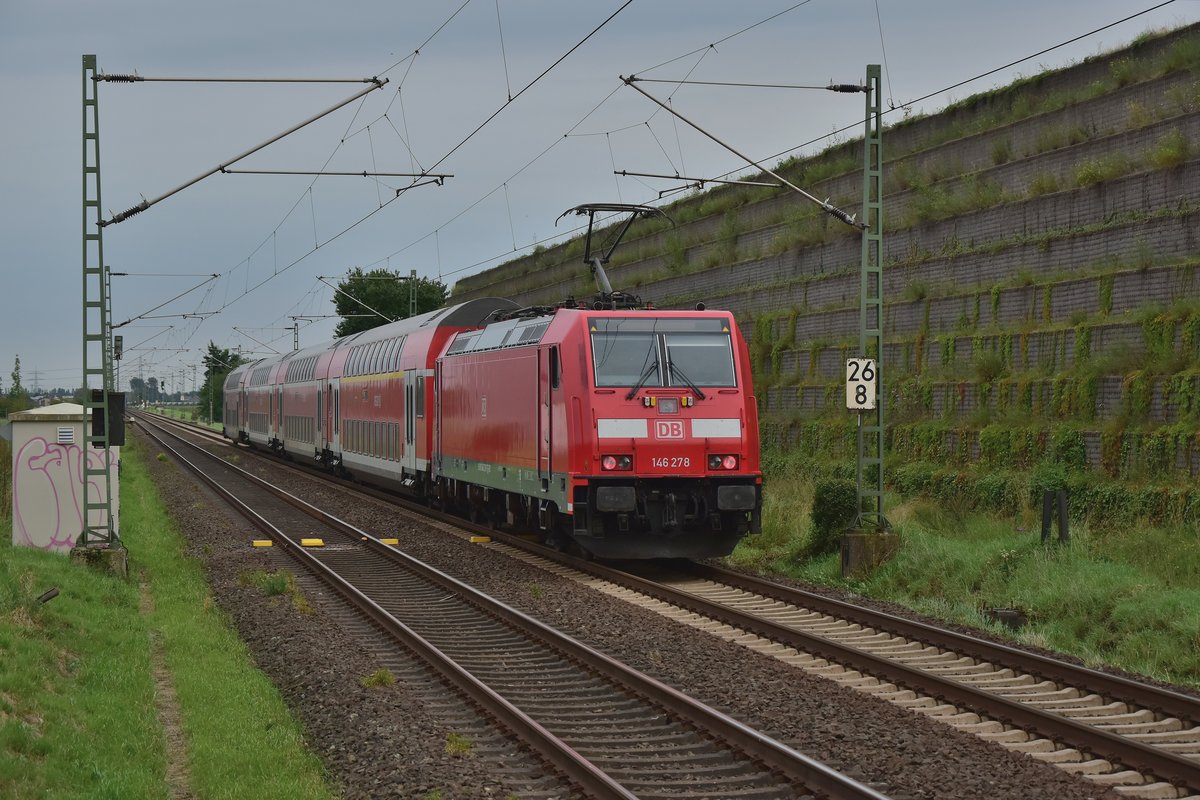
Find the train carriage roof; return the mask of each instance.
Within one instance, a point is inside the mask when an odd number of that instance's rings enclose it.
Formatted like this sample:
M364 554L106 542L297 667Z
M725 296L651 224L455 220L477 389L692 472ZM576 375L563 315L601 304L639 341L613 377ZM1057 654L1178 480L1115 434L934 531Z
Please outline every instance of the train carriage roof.
M519 308L518 303L502 298L478 298L386 324L339 339L330 340L295 351L258 360L239 367L232 372L226 382L226 390L237 386L235 377L247 370L322 354L350 343L361 344L443 327L467 328L483 325L496 311L507 311Z

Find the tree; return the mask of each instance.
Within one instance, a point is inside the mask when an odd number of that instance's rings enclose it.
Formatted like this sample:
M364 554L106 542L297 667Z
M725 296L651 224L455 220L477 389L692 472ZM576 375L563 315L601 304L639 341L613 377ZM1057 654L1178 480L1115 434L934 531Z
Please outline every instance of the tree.
M228 374L236 367L247 363L247 359L229 349L220 348L210 341L203 362L205 370L205 381L198 391L203 414L207 419L211 410L211 421L223 418L223 389Z
M15 358L14 367L10 377L12 382L7 395L7 412L11 413L29 408L31 404L28 394L21 383L21 377L20 358L18 353Z
M384 269L377 269L366 272L357 267L347 272L345 278L338 284L334 299L336 313L342 317L335 331L335 336L339 338L386 324L390 320L408 318L410 308L410 290L415 287L417 316L444 306L448 294L446 285L438 280L418 277L413 284L409 276Z
M15 358L14 368L11 374L12 384L9 391L10 398L17 399L24 393L24 389L21 383L21 375L20 358L18 353Z
M134 377L130 379L130 389L129 406L138 406L148 401L146 381L140 377Z

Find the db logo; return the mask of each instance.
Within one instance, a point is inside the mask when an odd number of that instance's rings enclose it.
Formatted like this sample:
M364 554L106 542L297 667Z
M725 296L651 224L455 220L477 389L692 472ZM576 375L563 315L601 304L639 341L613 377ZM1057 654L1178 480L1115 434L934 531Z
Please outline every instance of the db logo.
M684 439L684 423L680 420L655 420L655 436L659 439Z

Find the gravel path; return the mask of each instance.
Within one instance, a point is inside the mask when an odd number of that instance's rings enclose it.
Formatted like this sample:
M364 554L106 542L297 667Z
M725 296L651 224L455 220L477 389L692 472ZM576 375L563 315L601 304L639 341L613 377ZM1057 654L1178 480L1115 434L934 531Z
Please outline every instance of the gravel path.
M877 786L895 798L1053 798L1057 800L1110 797L1096 785L909 712L797 670L773 659L699 632L503 556L404 520L397 512L372 501L346 502L334 489L244 456L237 461L318 505L338 509L341 517L378 536L399 536L403 549L499 598L857 778ZM443 798L505 797L482 762L451 757L444 752L445 732L431 716L409 702L402 684L385 689L361 689L357 680L378 668L356 643L326 625L326 615L304 616L237 583L242 572L261 567L266 556L249 548L246 524L197 506L214 502L174 465L149 460L156 479L190 543L189 550L206 564L217 602L229 613L261 667L279 685L308 732L309 738L348 797L419 797L433 787L441 788Z

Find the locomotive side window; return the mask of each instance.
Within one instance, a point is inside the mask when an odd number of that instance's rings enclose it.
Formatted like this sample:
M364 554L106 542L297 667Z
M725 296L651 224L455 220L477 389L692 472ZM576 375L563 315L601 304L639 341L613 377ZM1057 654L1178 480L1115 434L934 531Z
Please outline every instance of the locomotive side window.
M561 381L561 366L559 356L559 348L557 346L550 348L550 380L552 388L559 388Z
M668 381L670 386L687 386L689 380L696 386L731 387L736 385L730 338L727 333L670 333L664 334L668 363Z

